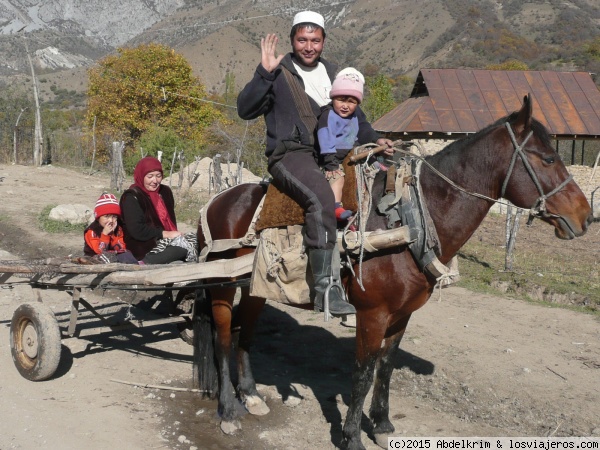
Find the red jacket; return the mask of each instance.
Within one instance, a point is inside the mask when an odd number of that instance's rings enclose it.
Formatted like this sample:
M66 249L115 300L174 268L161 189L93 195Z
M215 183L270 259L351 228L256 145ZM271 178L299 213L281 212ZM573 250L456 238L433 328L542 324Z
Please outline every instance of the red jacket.
M126 251L126 245L124 239L123 229L119 224L111 235L102 235L102 228L98 226L93 226L97 223L95 222L85 229L84 236L85 241L84 250L84 254L90 256L97 254L101 254L106 251L115 251L117 254Z

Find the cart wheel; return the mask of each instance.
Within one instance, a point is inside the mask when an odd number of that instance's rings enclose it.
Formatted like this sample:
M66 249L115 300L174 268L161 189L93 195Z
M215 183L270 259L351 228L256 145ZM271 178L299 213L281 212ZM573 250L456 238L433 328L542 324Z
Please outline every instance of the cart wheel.
M178 292L175 301L176 314L191 314L196 295L196 289L183 289ZM186 319L186 322L176 324L179 331L180 338L189 345L193 345L193 338L194 334L193 329L193 324L191 319Z
M13 314L10 331L10 342L12 357L16 368L23 377L31 381L41 381L49 378L54 374L59 365L61 350L61 335L57 320L50 308L42 303L26 303L20 305Z

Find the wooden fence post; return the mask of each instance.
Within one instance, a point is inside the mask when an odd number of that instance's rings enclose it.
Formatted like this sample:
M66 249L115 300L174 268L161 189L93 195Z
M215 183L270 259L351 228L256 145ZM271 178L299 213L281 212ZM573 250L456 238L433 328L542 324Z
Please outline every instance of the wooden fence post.
M179 163L179 167L178 176L179 174L178 183L178 188L181 189L182 187L184 174L184 170L185 156L183 151L180 151L178 157Z
M169 180L169 187L171 187L172 183L173 172L176 158L177 154L177 148L175 148L175 151L174 151L170 169Z
M216 193L220 193L222 186L222 181L221 158L221 154L217 154L213 157L212 166L212 174L211 181Z
M520 222L520 218L522 214L522 209L519 208L518 207L511 225L512 211L512 205L509 204L507 208L506 229L506 246L505 267L505 271L513 271L514 255L514 248L516 243L516 239L519 228Z
M113 142L112 151L112 160L111 183L111 189L117 190L117 192L121 192L125 176L122 158L122 154L125 145L124 142Z
M96 123L96 116L94 116L92 131L92 137L93 151L89 175L92 175L93 170L93 166L95 158L97 146L96 148L96 137L95 133Z
M191 164L188 168L187 176L188 182L188 187L191 187L196 181L199 177L199 174L197 170L202 157L198 156L194 156L195 160L193 169L191 169ZM210 186L209 189L210 191Z

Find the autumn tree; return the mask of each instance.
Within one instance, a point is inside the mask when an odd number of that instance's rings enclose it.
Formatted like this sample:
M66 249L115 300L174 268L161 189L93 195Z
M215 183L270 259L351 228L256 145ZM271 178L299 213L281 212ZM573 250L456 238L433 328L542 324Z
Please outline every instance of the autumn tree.
M492 70L511 71L515 70L520 71L530 70L527 64L521 61L514 59L510 59L500 64L494 64L486 66L486 70Z
M119 48L116 55L110 55L99 61L98 65L88 71L89 78L87 122L91 129L95 118L97 134L109 136L113 140L124 140L128 147L132 148L145 131L158 127L171 130L182 139L193 142L196 148L205 144L207 139L207 131L212 123L223 117L211 102L202 101L206 95L205 88L198 78L193 75L191 67L185 58L168 47L157 44L147 44L132 48Z
M393 85L391 80L383 74L379 74L372 77L366 77L366 83L367 91L365 95L365 99L361 107L367 116L368 121L374 121L393 109L395 106L395 102L393 92Z

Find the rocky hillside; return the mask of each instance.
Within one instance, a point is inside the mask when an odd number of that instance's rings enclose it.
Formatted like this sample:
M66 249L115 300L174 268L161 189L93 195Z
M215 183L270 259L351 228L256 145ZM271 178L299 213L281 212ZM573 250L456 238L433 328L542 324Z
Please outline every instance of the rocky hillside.
M49 83L65 89L85 90L85 69L97 59L121 46L152 42L164 43L184 54L210 91L222 93L226 73L232 73L239 88L249 79L259 59L259 40L266 32L277 32L281 38L281 51L287 51L289 26L294 13L305 8L318 11L326 17L328 37L326 56L341 65L355 65L363 70L380 71L390 76L408 75L412 79L420 67L483 67L513 58L525 62L532 68L556 67L595 71L600 69L600 42L596 41L597 48L589 47L600 34L600 8L597 0L432 0L349 0L337 2L278 0L143 0L85 2L77 0L0 0L0 75L13 77L28 73L25 42L39 69ZM42 93L51 94L42 86Z

